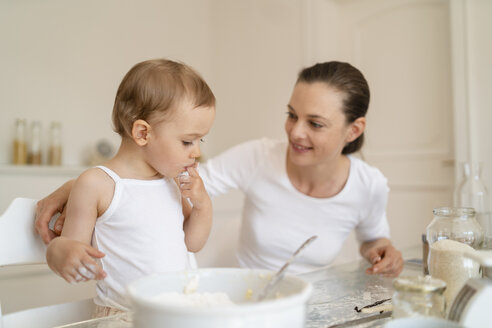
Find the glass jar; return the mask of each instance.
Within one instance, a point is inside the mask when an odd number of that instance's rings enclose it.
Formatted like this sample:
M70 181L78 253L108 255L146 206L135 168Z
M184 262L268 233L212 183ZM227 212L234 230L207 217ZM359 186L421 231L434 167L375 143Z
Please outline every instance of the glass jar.
M40 165L42 160L41 155L41 123L38 121L33 121L31 124L30 139L29 146L28 163L35 165Z
M464 243L476 249L477 249L481 246L483 239L483 230L475 217L475 210L472 208L448 207L442 207L433 209L434 218L427 227L426 230L427 241L430 245L435 242L442 239L450 239Z
M49 165L61 165L62 160L62 156L61 133L61 124L58 122L52 122L50 128L50 142L48 156L48 161Z
M27 163L27 154L26 131L26 121L23 119L17 119L15 127L15 134L13 144L13 164L22 165Z
M449 306L468 279L480 277L480 265L475 261L469 258L464 257L463 253L467 251L479 248L483 239L483 231L479 223L475 218L475 210L471 208L447 207L443 207L434 209L434 218L426 229L427 239L429 246L428 268L432 277L440 279L446 282L447 288L444 294L447 303Z
M446 306L443 293L446 288L446 284L444 281L427 276L414 276L406 277L402 276L393 280L394 294L392 299L393 307L393 318L397 318L419 316L430 316L444 318L445 314Z

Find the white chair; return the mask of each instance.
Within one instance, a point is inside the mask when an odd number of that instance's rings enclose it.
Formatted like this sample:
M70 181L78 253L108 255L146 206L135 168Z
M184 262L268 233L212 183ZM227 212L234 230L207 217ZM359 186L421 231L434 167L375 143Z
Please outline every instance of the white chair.
M54 298L48 294L58 292L63 294L64 299L77 300L70 302L65 302L61 304L44 304L40 307L23 309L2 315L0 307L0 328L35 327L51 327L89 319L93 308L93 302L88 296L93 293L94 286L72 286L62 280L43 266L44 270L42 280L32 280L34 274L26 274L26 284L22 282L23 277L19 277L16 281L19 286L12 294L24 299L29 300L36 297L41 300ZM28 272L31 264L46 264L45 255L46 247L34 229L34 220L36 204L36 200L21 198L16 198L0 218L0 269L6 269L17 266ZM47 274L52 281L60 285L60 288L42 285L46 280ZM42 295L37 295L34 289L40 287ZM5 295L0 295L0 301L8 301ZM68 293L74 293L74 295L64 295ZM8 285L13 285L9 281Z

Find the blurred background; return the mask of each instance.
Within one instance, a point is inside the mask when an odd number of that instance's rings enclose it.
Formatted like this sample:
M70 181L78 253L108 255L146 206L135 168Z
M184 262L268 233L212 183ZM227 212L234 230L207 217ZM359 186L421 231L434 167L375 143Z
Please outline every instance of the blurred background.
M0 210L4 211L14 197L41 198L86 168L97 143L103 140L117 149L120 137L112 131L110 118L116 90L124 74L136 63L147 59L164 57L185 62L198 70L210 85L218 99L216 122L202 149L205 160L240 142L261 137L285 138L283 129L286 107L299 70L318 62L333 60L348 61L364 73L370 85L372 96L368 117L367 142L360 156L387 176L391 190L388 212L394 243L401 248L418 244L435 207L451 205L453 190L460 176L457 163L464 161L483 161L483 180L492 188L491 112L492 68L492 1L482 0L115 0L68 1L64 0L1 0L0 5L0 168ZM229 232L239 229L242 194L234 192L215 200L215 223L213 234L198 263L229 266L233 261L231 243L235 243L235 235ZM12 165L13 141L18 118L26 120L28 131L33 121L40 122L42 166ZM53 120L61 123L61 166L48 166L49 129ZM336 263L351 260L359 255L352 235ZM217 250L229 249L231 253L217 258Z

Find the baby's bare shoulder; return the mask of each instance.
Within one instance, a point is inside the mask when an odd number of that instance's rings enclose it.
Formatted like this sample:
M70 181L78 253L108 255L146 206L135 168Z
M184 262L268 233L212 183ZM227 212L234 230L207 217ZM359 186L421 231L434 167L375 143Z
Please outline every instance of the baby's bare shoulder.
M77 186L87 190L102 191L106 189L111 190L114 188L114 182L112 178L108 176L105 172L100 169L96 168L90 168L82 173L76 180L75 183L74 188Z

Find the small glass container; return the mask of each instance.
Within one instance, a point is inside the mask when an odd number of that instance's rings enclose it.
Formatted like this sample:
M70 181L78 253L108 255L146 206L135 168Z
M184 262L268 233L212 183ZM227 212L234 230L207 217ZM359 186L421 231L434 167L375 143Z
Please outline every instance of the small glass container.
M480 248L483 240L483 230L475 217L475 211L473 208L459 207L442 207L433 209L434 218L426 228L427 242L431 245L435 242L442 239L450 239L464 243L476 249Z
M50 128L50 140L48 161L49 165L53 165L57 166L61 165L62 160L62 156L61 133L61 124L58 122L52 122Z
M444 296L448 305L452 304L454 299L467 280L471 278L477 278L481 276L480 265L475 261L463 256L463 252L468 249L477 249L481 246L483 238L483 231L475 216L475 210L472 208L460 207L444 207L434 209L434 218L426 229L427 239L429 246L428 269L432 277L446 281L447 287Z
M33 121L31 124L30 136L29 149L28 159L28 163L34 165L40 165L42 160L41 151L41 123L38 121Z
M393 318L397 318L421 316L430 316L444 318L446 311L446 306L443 294L447 284L442 280L433 278L430 276L403 276L393 280L394 294L392 299L393 307Z
M12 160L13 164L20 165L27 164L27 154L26 131L26 121L23 119L17 119L15 127L15 134L13 144L13 156Z

